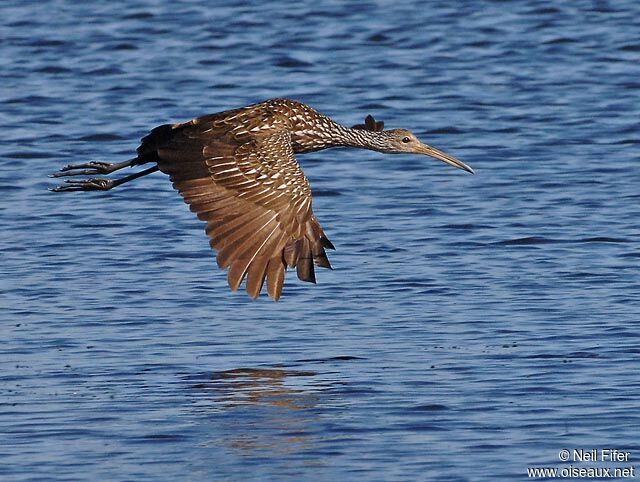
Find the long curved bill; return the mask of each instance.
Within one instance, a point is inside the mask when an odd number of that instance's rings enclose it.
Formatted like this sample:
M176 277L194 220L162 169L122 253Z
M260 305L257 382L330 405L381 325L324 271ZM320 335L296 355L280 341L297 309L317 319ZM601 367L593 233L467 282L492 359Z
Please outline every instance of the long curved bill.
M442 161L452 166L466 171L470 173L474 174L474 170L469 166L461 161L452 156L445 153L435 148L425 144L421 144L419 148L417 149L419 153L429 156Z

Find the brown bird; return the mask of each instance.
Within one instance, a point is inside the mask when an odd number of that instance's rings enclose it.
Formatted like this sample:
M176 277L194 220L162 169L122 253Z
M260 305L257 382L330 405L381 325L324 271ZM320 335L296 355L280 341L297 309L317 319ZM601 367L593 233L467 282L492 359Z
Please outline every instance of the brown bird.
M52 177L107 174L122 168L151 163L155 166L118 179L98 178L68 181L52 190L57 192L107 190L159 170L169 175L173 184L199 219L207 222L206 230L212 248L217 251L217 262L220 268L228 269L228 284L235 292L246 277L246 290L253 299L258 297L266 280L268 295L275 300L280 299L286 269L296 267L298 279L315 283L314 263L320 267L331 268L325 249L335 249L323 231L312 210L312 197L309 183L294 155L334 147L356 147L387 153L410 153L426 155L472 173L473 169L452 156L420 142L410 131L403 129L383 130L384 124L368 116L363 124L348 128L319 113L307 105L287 99L274 99L246 107L199 117L184 123L162 125L152 130L142 141L135 158L119 163L92 162L65 166Z

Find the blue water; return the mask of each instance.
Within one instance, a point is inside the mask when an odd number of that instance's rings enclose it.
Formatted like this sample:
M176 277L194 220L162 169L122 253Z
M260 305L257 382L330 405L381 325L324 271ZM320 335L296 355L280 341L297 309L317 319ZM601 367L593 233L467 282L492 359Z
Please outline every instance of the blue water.
M0 5L0 199L0 478L4 481L57 480L225 480L524 481L529 466L569 467L558 460L559 449L615 448L629 451L640 473L640 163L640 3L634 1L394 2L242 2L221 8L210 2L91 2L6 0ZM46 191L57 184L46 176L66 163L130 158L141 136L155 126L278 96L299 99L349 126L371 113L391 127L403 127L475 167L475 177L431 159L354 150L325 151L299 157L315 193L314 210L337 249L329 255L336 270L319 270L317 286L300 282L290 272L279 304L229 291L199 222L160 172L106 193L57 194ZM610 463L572 463L577 467L608 467Z

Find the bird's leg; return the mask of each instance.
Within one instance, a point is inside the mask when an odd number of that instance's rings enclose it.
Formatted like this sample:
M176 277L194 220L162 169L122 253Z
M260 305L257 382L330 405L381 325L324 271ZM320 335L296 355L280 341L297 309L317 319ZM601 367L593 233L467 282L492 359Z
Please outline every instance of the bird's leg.
M55 192L89 191L96 191L94 190L104 191L109 190L115 187L130 181L149 174L158 171L158 165L118 179L96 178L92 178L84 180L65 180L63 184L49 190Z
M123 168L132 166L134 162L138 159L136 158L125 161L110 163L99 161L93 161L85 163L73 165L67 165L61 168L59 172L54 173L49 177L63 177L81 175L108 174Z

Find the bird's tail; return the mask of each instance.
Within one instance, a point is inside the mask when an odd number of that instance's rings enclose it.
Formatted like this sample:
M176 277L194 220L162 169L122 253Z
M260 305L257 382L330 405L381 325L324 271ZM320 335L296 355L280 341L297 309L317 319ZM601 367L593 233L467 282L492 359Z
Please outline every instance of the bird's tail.
M138 165L150 162L159 162L158 149L170 139L173 128L171 124L165 124L157 127L150 131L150 133L141 139L141 143L137 150L137 156L132 165Z

